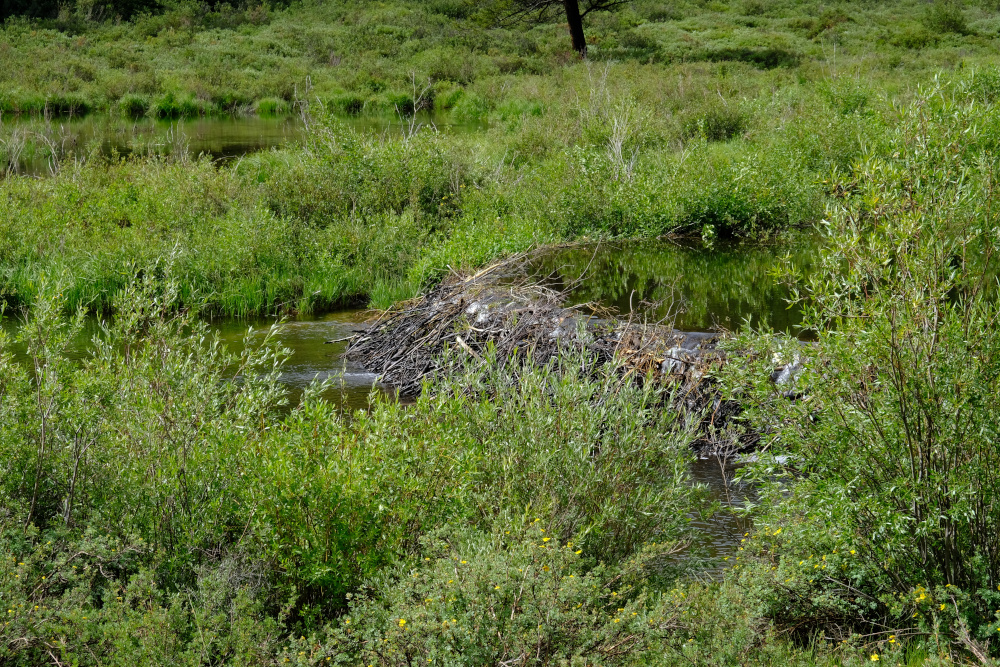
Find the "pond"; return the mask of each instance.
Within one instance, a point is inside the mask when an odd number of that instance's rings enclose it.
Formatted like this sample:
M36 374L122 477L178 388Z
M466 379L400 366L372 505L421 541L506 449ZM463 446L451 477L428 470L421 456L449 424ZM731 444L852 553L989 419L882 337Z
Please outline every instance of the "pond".
M814 268L819 240L813 234L799 233L773 243L727 242L704 243L700 239L633 241L573 245L557 249L536 261L533 270L536 278L561 291L567 291L570 305L589 304L614 309L622 315L635 314L655 321L668 320L677 330L697 332L733 331L748 323L755 328L765 325L776 331L803 338L809 335L798 328L803 314L799 306L789 304L791 289L774 276L782 257L802 275L808 275Z
M586 303L656 320L671 313L675 329L704 332L738 329L744 322L805 338L808 333L800 330L801 314L799 307L789 307L790 289L773 275L779 257L786 257L803 275L812 270L818 250L818 238L803 233L776 245L737 243L707 245L697 241L646 241L622 243L583 244L558 249L536 260L534 274L554 286L567 288L570 304ZM293 404L313 377L338 379L327 397L348 409L364 408L376 377L342 358L347 345L345 339L360 328L368 312L360 310L346 310L319 316L301 317L288 323L280 339L293 353L282 379L288 386ZM252 327L263 337L272 320L217 322L218 334L233 350L239 351L246 330Z
M253 116L228 116L175 120L133 119L96 115L76 119L45 121L28 119L0 122L0 138L7 147L0 155L10 162L13 173L44 176L51 172L52 160L95 153L105 157L139 155L184 155L195 157L204 154L218 161L229 161L260 150L281 147L304 138L304 126L299 116L273 118ZM420 113L412 119L399 117L343 116L338 120L362 132L376 133L409 131L412 123L424 127L434 127L443 132L472 132L484 130L487 125L455 123L440 115Z

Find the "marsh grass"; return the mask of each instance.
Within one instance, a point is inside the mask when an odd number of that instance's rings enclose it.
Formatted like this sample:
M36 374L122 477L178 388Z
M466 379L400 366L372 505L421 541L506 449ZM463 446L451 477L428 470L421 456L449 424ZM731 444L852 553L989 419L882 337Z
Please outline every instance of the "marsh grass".
M66 16L30 20L13 16L5 22L0 39L0 111L4 114L67 116L120 109L133 95L149 100L145 111L165 118L259 110L265 116L308 96L343 114L391 114L425 105L469 119L482 118L495 110L497 98L483 93L514 78L545 76L575 61L559 24L496 27L486 19L490 8L468 5L460 12L413 0L361 5L341 2L265 8L198 5L180 2L120 23L82 7ZM665 10L659 2L636 2L616 13L597 13L588 18L592 60L673 67L683 64L708 64L720 72L751 71L750 82L756 87L786 76L814 81L817 75L857 74L892 87L912 77L990 60L996 49L996 8L987 3L904 0L878 3L764 2L699 2L684 0ZM413 81L429 86L426 96L414 90Z
M542 244L585 238L637 238L680 233L739 238L778 234L819 220L829 199L831 174L850 172L865 146L883 145L899 123L897 110L906 100L853 80L837 80L737 102L745 84L732 82L727 103L682 78L658 90L645 85L639 65L577 66L559 81L526 78L506 92L510 115L478 133L440 133L432 124L414 123L375 133L354 128L317 104L306 111L307 133L300 145L249 155L227 166L189 155L179 127L168 155L119 159L102 157L93 147L72 145L56 123L4 124L0 147L12 171L26 157L46 159L52 178L40 179L12 175L0 182L3 238L0 245L2 299L11 306L32 303L41 277L69 274L70 306L105 311L134 266L175 254L186 301L203 303L206 316L314 312L349 304L387 305L413 295L453 270L471 269L495 258ZM942 87L942 95L969 96L986 105L993 97L995 69L981 68L964 73ZM547 102L539 107L514 104L533 87ZM690 100L692 107L674 115L660 112L666 101Z

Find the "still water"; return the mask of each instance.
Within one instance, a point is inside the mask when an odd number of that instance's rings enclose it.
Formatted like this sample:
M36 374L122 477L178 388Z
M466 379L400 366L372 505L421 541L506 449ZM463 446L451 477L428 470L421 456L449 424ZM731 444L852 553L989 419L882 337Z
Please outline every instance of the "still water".
M257 151L280 147L304 139L305 127L298 116L271 118L252 116L215 117L177 120L132 119L95 115L76 119L61 119L48 122L30 119L0 122L0 136L17 148L11 169L16 173L39 176L49 175L54 160L92 155L111 156L151 155L196 157L202 154L223 163ZM348 116L338 118L340 122L359 131L378 134L411 131L415 125L424 128L433 127L444 133L481 131L485 124L459 124L435 114L418 114L415 118ZM0 164L0 175L7 165Z
M733 331L748 323L754 327L768 326L776 331L799 337L807 336L799 327L802 317L800 306L790 304L791 290L774 272L785 262L804 276L813 271L818 249L818 238L804 233L783 239L780 243L720 242L706 244L699 240L672 240L632 241L574 245L554 250L537 260L533 268L536 278L560 290L568 290L569 305L590 304L613 308L624 316L633 313L657 322L664 319L678 330L698 332Z
M288 348L292 353L283 370L280 380L288 390L290 406L298 403L304 389L314 381L330 380L331 388L323 395L346 412L368 408L374 395L393 395L390 391L378 385L376 376L344 358L348 338L360 329L365 318L365 311L345 310L321 316L298 319L285 323L279 341L282 346ZM221 339L232 352L242 352L248 333L251 344L264 338L271 324L268 320L246 321L229 321L218 322L215 326Z

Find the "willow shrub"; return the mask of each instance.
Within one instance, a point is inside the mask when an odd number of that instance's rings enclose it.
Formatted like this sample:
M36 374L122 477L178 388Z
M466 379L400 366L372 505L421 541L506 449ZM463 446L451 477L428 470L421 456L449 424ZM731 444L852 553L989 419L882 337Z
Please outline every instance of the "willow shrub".
M420 536L453 520L469 521L485 530L520 520L527 512L545 520L553 538L580 541L592 557L614 560L627 557L648 540L686 545L692 538L689 514L706 509L702 489L688 482L690 427L672 412L663 410L661 390L620 387L611 369L590 378L580 372L580 359L571 357L545 368L527 370L494 362L435 381L411 407L387 401L346 423L326 402L310 399L292 413L255 455L261 464L255 499L255 531L287 571L295 573L310 601L346 593L391 560L418 551Z
M235 660L255 646L274 654L288 631L312 631L340 613L359 586L422 554L425 536L447 528L499 535L535 518L561 546L572 540L587 563L626 561L654 540L666 554L686 549L693 538L688 516L705 508L703 493L687 476L689 424L663 408L663 390L622 383L613 367L588 375L586 360L572 353L542 369L489 361L471 368L457 363L453 374L435 380L413 406L386 400L348 420L322 399L319 385L288 413L278 379L286 353L269 338L238 356L229 354L193 312L182 308L171 264L148 266L117 296L113 318L102 323L64 314L66 295L59 284L39 284L39 298L13 341L0 340L0 597L10 610L0 635L0 658L35 664L51 651L63 662L93 664L96 656L125 651L132 632L147 638L134 644L132 657L161 661L180 654L214 660ZM674 577L679 570L667 560L656 563L655 577Z
M72 319L62 315L66 298L59 285L41 285L42 296L17 336L30 364L30 373L8 353L3 359L0 489L4 497L4 523L37 528L103 526L122 536L136 536L184 561L194 550L225 543L238 524L241 477L246 473L239 451L265 433L264 426L284 400L284 391L277 383L277 372L286 353L273 345L273 336L263 346L253 345L241 357L228 354L189 311L177 311L177 285L154 278L155 266L144 281L132 283L119 297L115 320L98 326L83 360L79 359L85 321L81 310ZM239 384L222 380L234 368L243 378Z
M764 366L777 354L788 359L801 354L807 361L797 389L808 394L803 400L775 400L777 390L768 380L758 381L754 413L768 433L769 453L790 456L787 467L767 456L757 466L770 500L757 543L766 565L745 578L750 585L762 585L768 616L799 629L822 627L839 634L860 627L881 629L888 646L889 634L908 632L944 633L974 652L1000 646L1000 452L1000 408L995 400L1000 383L1000 344L996 284L999 217L995 202L996 178L1000 170L993 153L1000 137L993 106L933 89L903 110L886 154L869 154L838 182L842 198L823 227L828 240L819 276L806 285L805 326L818 332L817 344L801 350L796 342L778 346L771 337L756 340ZM746 371L733 380L745 384L768 375Z
M663 595L646 585L650 569L655 569L657 555L670 550L651 546L629 561L595 565L575 543L560 541L539 521L524 517L505 531L481 532L449 528L424 537L419 559L390 569L368 583L352 601L347 615L323 633L294 643L288 655L301 648L314 659L329 655L339 664L407 665L417 663L477 665L551 663L586 660L586 664L630 664L647 651L651 642L675 636L682 625L681 593Z

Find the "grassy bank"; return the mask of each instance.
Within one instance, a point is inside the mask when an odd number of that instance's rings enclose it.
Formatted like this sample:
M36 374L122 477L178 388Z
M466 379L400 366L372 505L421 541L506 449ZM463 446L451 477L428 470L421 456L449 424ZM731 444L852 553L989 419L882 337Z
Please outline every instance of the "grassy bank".
M64 276L71 309L107 310L116 293L136 271L169 262L179 279L184 303L199 304L204 314L240 316L280 312L310 312L349 303L385 305L412 295L454 269L473 268L497 257L546 243L591 237L636 238L676 233L742 238L777 233L819 221L837 191L834 183L851 178L862 155L883 151L900 125L899 109L912 104L911 94L866 88L863 105L844 110L838 90L860 94L856 80L797 85L784 80L779 94L759 80L723 77L704 66L678 66L652 78L649 65L620 64L608 66L578 65L565 69L559 79L521 79L546 106L544 112L522 107L479 133L442 134L427 126L376 135L355 131L319 109L309 112L307 140L300 146L254 154L225 166L180 154L113 160L94 154L55 155L53 177L38 178L10 175L0 183L0 294L9 306L32 303L42 282ZM974 105L988 135L992 137L998 70L989 68L958 73L937 94ZM722 116L740 124L740 133L720 137L708 128ZM660 112L665 99L683 106L675 115ZM511 105L528 95L524 88L505 93ZM710 83L731 85L722 99Z

